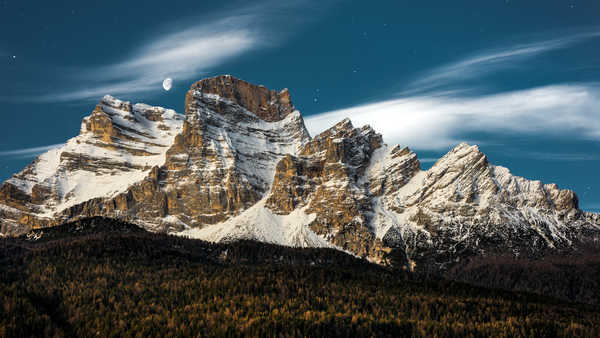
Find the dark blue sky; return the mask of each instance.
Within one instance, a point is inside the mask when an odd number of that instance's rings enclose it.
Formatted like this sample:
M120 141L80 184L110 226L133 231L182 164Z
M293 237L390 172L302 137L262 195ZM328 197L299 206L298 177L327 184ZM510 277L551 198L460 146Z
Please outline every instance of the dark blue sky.
M312 133L348 116L358 125L367 122L383 133L386 142L405 144L416 150L426 167L460 140L478 144L493 163L509 167L514 174L576 190L583 209L600 212L600 182L597 178L600 166L600 1L392 1L316 2L300 1L274 2L231 2L217 5L212 1L99 1L22 1L0 0L0 71L2 75L0 101L0 181L24 167L47 146L59 144L78 133L81 118L89 114L102 95L109 94L127 100L169 107L183 113L184 93L194 80L218 74L230 74L274 89L289 88L295 105L304 115ZM173 77L174 87L167 93L159 85L166 76Z

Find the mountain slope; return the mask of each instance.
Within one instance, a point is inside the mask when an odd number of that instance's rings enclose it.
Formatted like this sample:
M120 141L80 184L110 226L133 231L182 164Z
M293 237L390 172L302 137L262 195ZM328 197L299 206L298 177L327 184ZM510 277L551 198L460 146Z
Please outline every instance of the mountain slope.
M376 217L376 224L387 224L394 233L398 233L396 245L403 246L412 261L420 260L427 265L443 265L453 261L442 255L439 260L434 256L441 252L457 258L494 252L509 252L516 256L540 256L550 249L564 249L586 241L593 242L599 240L600 226L578 208L578 200L573 191L559 189L555 184L544 184L539 181L531 181L512 175L508 169L488 163L487 158L476 146L460 144L438 161L428 171L417 171L405 185L395 185L382 191L382 197L378 200L381 210ZM374 176L386 175L380 169Z
M30 166L4 183L0 190L0 219L3 234L17 234L83 217L103 216L126 220L153 231L162 231L214 241L252 239L283 245L307 247L333 247L382 264L391 263L420 271L444 271L463 258L508 252L514 256L535 258L548 253L573 250L586 242L600 240L600 221L598 215L581 212L575 192L512 175L506 168L492 165L476 146L458 145L428 170L422 171L417 156L409 148L384 144L382 136L368 126L356 128L346 119L313 138L308 135L301 115L293 106L288 90L274 91L228 76L218 76L194 83L186 95L185 118L172 111L125 103L106 96L90 117L84 119L81 135L69 141L64 147L44 154Z
M182 128L183 117L172 110L140 104L133 105L105 95L90 116L83 119L79 135L67 141L65 145L49 151L41 156L23 170L6 181L0 188L0 206L1 232L7 234L19 234L36 227L50 226L60 223L65 219L57 216L71 208L92 199L112 197L126 190L131 185L141 180L149 174L153 166L162 165L165 161L165 154Z
M600 331L600 314L594 306L562 302L546 296L487 289L449 281L412 279L410 274L387 269L332 249L298 249L255 242L211 243L144 231L134 225L108 219L91 218L48 229L35 230L38 239L24 237L0 239L0 331L3 336L187 336L375 336L380 337L481 336L510 337L527 335L548 337L561 336L597 336Z

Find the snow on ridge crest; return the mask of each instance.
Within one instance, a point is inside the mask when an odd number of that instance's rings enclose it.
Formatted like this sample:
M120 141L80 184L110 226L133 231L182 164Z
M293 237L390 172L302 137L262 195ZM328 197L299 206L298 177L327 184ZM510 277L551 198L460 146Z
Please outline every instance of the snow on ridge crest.
M91 115L83 119L79 135L67 141L64 146L44 153L22 171L7 180L1 189L9 189L13 186L35 199L30 202L22 202L22 212L47 219L70 207L99 197L104 198L113 196L127 189L130 185L143 179L154 165L162 165L165 160L165 154L176 135L180 132L183 122L183 117L172 110L141 104L133 105L129 102L105 95ZM159 113L154 118L148 113ZM13 216L3 215L10 220Z
M508 169L490 164L478 146L460 143L427 170L421 170L417 155L406 147L384 145L381 135L367 125L355 129L348 117L311 139L299 111L293 107L287 89L276 92L227 76L198 81L186 94L185 117L173 110L120 100L111 96L103 97L93 113L84 119L80 135L70 140L61 148L49 151L3 185L0 192L10 199L0 200L1 233L10 233L11 227L50 226L58 223L19 223L23 214L50 219L60 216L61 220L98 214L136 222L153 231L165 231L216 241L246 238L293 246L332 246L381 263L390 250L404 250L411 266L423 264L428 255L455 258L457 247L463 246L479 254L495 248L482 245L488 238L522 254L528 246L537 250L565 246L576 242L579 229L587 229L596 218L580 212L574 192L512 175ZM28 201L19 200L18 190L27 194Z

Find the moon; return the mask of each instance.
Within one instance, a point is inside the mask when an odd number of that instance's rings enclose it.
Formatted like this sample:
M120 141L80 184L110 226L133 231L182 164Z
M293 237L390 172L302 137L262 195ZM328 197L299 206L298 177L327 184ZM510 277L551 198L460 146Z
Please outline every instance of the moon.
M172 87L172 79L170 78L165 78L162 84L163 88L165 91L169 91Z

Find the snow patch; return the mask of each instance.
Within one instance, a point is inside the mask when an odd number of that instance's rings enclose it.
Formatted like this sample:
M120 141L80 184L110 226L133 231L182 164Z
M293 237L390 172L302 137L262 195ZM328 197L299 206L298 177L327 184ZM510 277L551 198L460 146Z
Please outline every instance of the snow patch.
M316 214L305 214L306 208L297 209L287 215L279 215L275 214L265 206L266 199L263 199L239 215L224 222L208 226L201 229L193 228L176 233L176 235L216 242L243 239L250 239L275 244L294 247L325 247L334 248L336 247L315 233L307 226L316 218Z
M130 186L144 179L153 166L159 166L165 163L166 154L176 135L180 133L183 125L183 117L171 110L160 107L153 107L142 104L135 104L132 112L120 109L130 103L106 95L101 102L101 107L109 116L113 124L128 139L113 139L111 143L106 143L87 130L84 126L89 122L89 117L84 118L81 134L71 139L59 148L52 149L42 155L24 170L7 181L29 195L32 194L33 187L37 185L51 191L51 196L42 206L38 217L49 217L70 207L95 198L109 198L127 190ZM162 113L162 121L151 121L145 118L142 111L149 109Z

